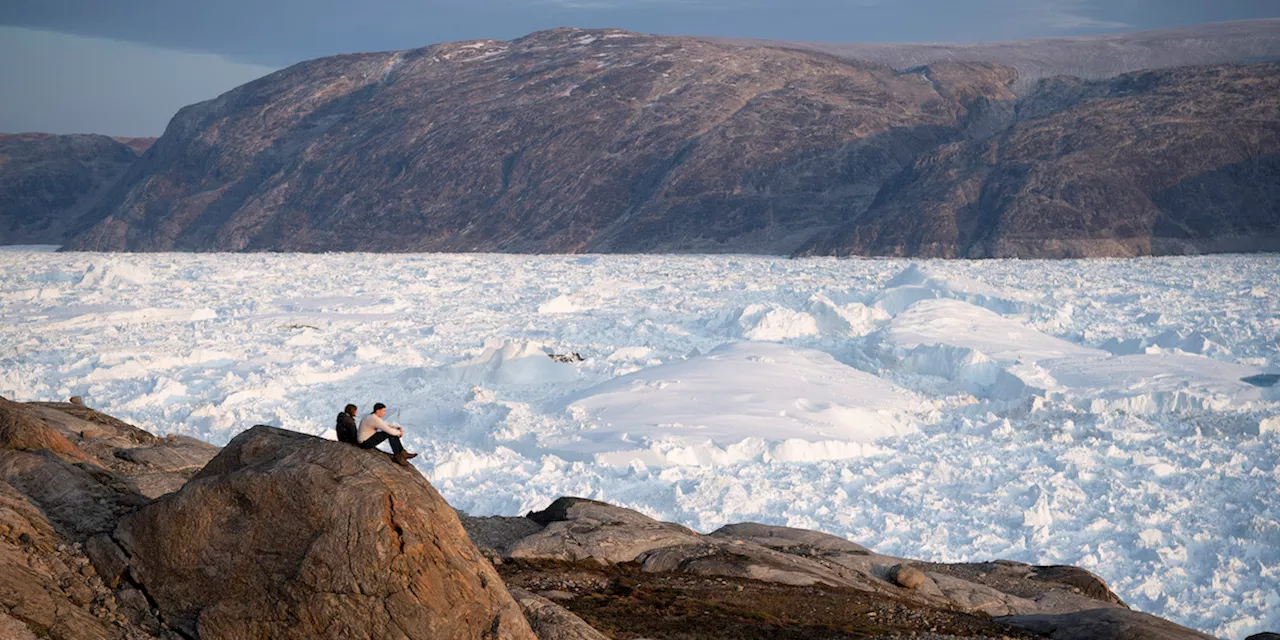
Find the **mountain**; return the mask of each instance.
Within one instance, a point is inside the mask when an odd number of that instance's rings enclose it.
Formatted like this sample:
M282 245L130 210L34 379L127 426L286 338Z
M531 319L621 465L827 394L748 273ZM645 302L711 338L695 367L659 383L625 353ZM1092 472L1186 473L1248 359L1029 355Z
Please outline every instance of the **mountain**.
M97 200L140 155L138 147L148 139L129 139L127 143L99 135L58 135L29 133L25 134L0 134L0 244L61 243L76 225L76 220L87 212Z
M379 251L877 253L935 255L1129 255L1133 253L1269 249L1280 223L1273 191L1279 110L1274 108L1276 64L1262 63L1169 68L1095 80L1027 75L1025 58L946 60L908 69L816 51L602 30L557 29L506 42L447 43L410 51L345 55L304 62L178 112L163 137L98 202L68 247L82 250L183 251ZM1207 45L1175 61L1279 56L1280 21L1262 21L1231 45ZM951 240L920 231L943 224L932 210L956 209L965 231ZM949 189L993 195L952 202L941 195ZM914 217L912 198L933 198L922 216ZM996 239L1017 236L1028 241L1006 248ZM1159 40L1132 33L1134 43Z
M593 251L790 251L819 229L834 228L870 202L881 184L918 155L959 137L989 104L1013 100L1006 86L1015 76L1005 68L981 64L943 65L931 78L805 52L719 45L687 38L642 36L619 31L556 30L509 42L454 43L405 52L340 56L304 63L179 112L164 136L103 202L104 221L72 243L76 248L116 250L334 250L570 252Z
M960 258L1005 257L1054 258L1280 250L1280 63L1173 69L1127 74L1111 81L1086 82L1064 77L1043 81L1034 93L1020 103L1015 124L991 138L953 143L924 155L883 187L867 212L835 233L813 238L800 252L806 254L910 256Z

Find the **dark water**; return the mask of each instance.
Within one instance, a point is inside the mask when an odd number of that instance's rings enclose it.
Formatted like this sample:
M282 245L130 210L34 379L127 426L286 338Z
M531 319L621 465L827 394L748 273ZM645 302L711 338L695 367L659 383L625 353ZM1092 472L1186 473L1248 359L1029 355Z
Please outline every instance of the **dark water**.
M1241 381L1259 387L1270 387L1275 385L1280 379L1280 374L1261 374L1242 378Z

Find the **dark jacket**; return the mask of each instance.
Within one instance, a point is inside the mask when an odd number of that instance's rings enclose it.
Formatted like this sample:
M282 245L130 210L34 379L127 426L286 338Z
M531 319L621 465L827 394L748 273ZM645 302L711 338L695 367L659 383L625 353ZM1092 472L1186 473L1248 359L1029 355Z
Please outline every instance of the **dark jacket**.
M357 440L358 428L354 417L344 411L338 414L335 428L337 433L337 437L338 441L352 444L358 444Z

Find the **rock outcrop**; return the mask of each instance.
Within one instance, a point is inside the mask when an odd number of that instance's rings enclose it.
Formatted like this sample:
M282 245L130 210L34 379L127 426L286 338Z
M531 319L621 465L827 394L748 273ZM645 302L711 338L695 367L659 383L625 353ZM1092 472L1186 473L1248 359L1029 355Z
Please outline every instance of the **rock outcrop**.
M84 224L79 220L139 156L147 139L131 139L127 143L98 135L0 134L0 244L62 244L70 232L83 230Z
M206 640L244 638L456 638L532 640L532 632L493 568L470 543L454 512L416 470L399 467L383 454L262 425L242 432L182 488L124 518L112 536L128 556L128 574L158 610L163 622L189 636Z
M96 457L75 445L76 435L62 430L53 410L0 399L0 638L48 637L60 640L151 638L151 632L132 623L127 608L97 572L87 540L113 528L120 516L150 500L137 493L129 478L104 467Z
M71 432L60 430L58 421L49 422L50 411L0 398L0 478L19 491L41 511L67 541L80 542L95 534L111 530L122 515L149 501L147 497L140 494L131 479L106 467L101 460L80 449L71 439L81 439Z
M642 554L653 549L699 543L700 535L680 525L658 522L635 511L589 500L565 497L554 501L546 510L529 514L526 519L544 526L542 530L522 538L510 546L505 555L517 558L545 558L574 561L588 559L607 564L632 561Z
M673 524L655 521L635 511L585 499L565 497L557 500L548 508L501 527L495 518L463 519L464 525L499 546L490 549L504 574L523 588L557 595L569 610L604 628L617 624L618 610L602 611L601 598L628 602L643 582L654 582L661 593L671 590L671 583L693 585L702 579L741 591L750 583L773 584L773 592L760 607L778 606L778 589L789 590L801 601L832 594L857 592L876 605L860 617L849 611L842 620L871 622L886 631L911 631L911 620L932 620L954 630L994 632L981 621L997 615L1005 633L1017 628L1058 635L1086 628L1093 638L1161 637L1202 637L1198 633L1129 609L1097 576L1075 567L1029 565L1006 561L972 564L934 564L881 555L850 541L813 531L751 523L732 524L705 536ZM660 620L645 621L645 613L627 624L661 626ZM528 521L542 528L515 540L510 537L530 530ZM891 612L915 612L895 622ZM761 597L752 592L741 599L752 602ZM725 606L719 600L702 605L713 608ZM685 582L663 576L686 576Z
M35 505L5 480L0 480L0 638L10 639L46 637L62 640L99 640L146 637L145 632L131 626L117 610L118 606L111 591L95 574L93 566L78 545L68 545Z
M218 453L218 448L193 438L173 435L162 438L80 404L68 402L38 402L23 405L28 414L39 419L73 444L77 450L91 457L96 464L126 478L131 491L153 499L176 490Z

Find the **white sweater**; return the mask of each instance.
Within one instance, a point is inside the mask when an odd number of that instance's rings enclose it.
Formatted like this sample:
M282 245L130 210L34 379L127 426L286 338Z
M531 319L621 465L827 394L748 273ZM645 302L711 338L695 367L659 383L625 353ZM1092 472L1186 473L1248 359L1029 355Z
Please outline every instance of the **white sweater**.
M375 414L368 414L360 423L358 433L358 441L363 442L373 435L377 431L382 431L387 433L392 436L400 436L404 433L401 428L395 425L389 424Z

